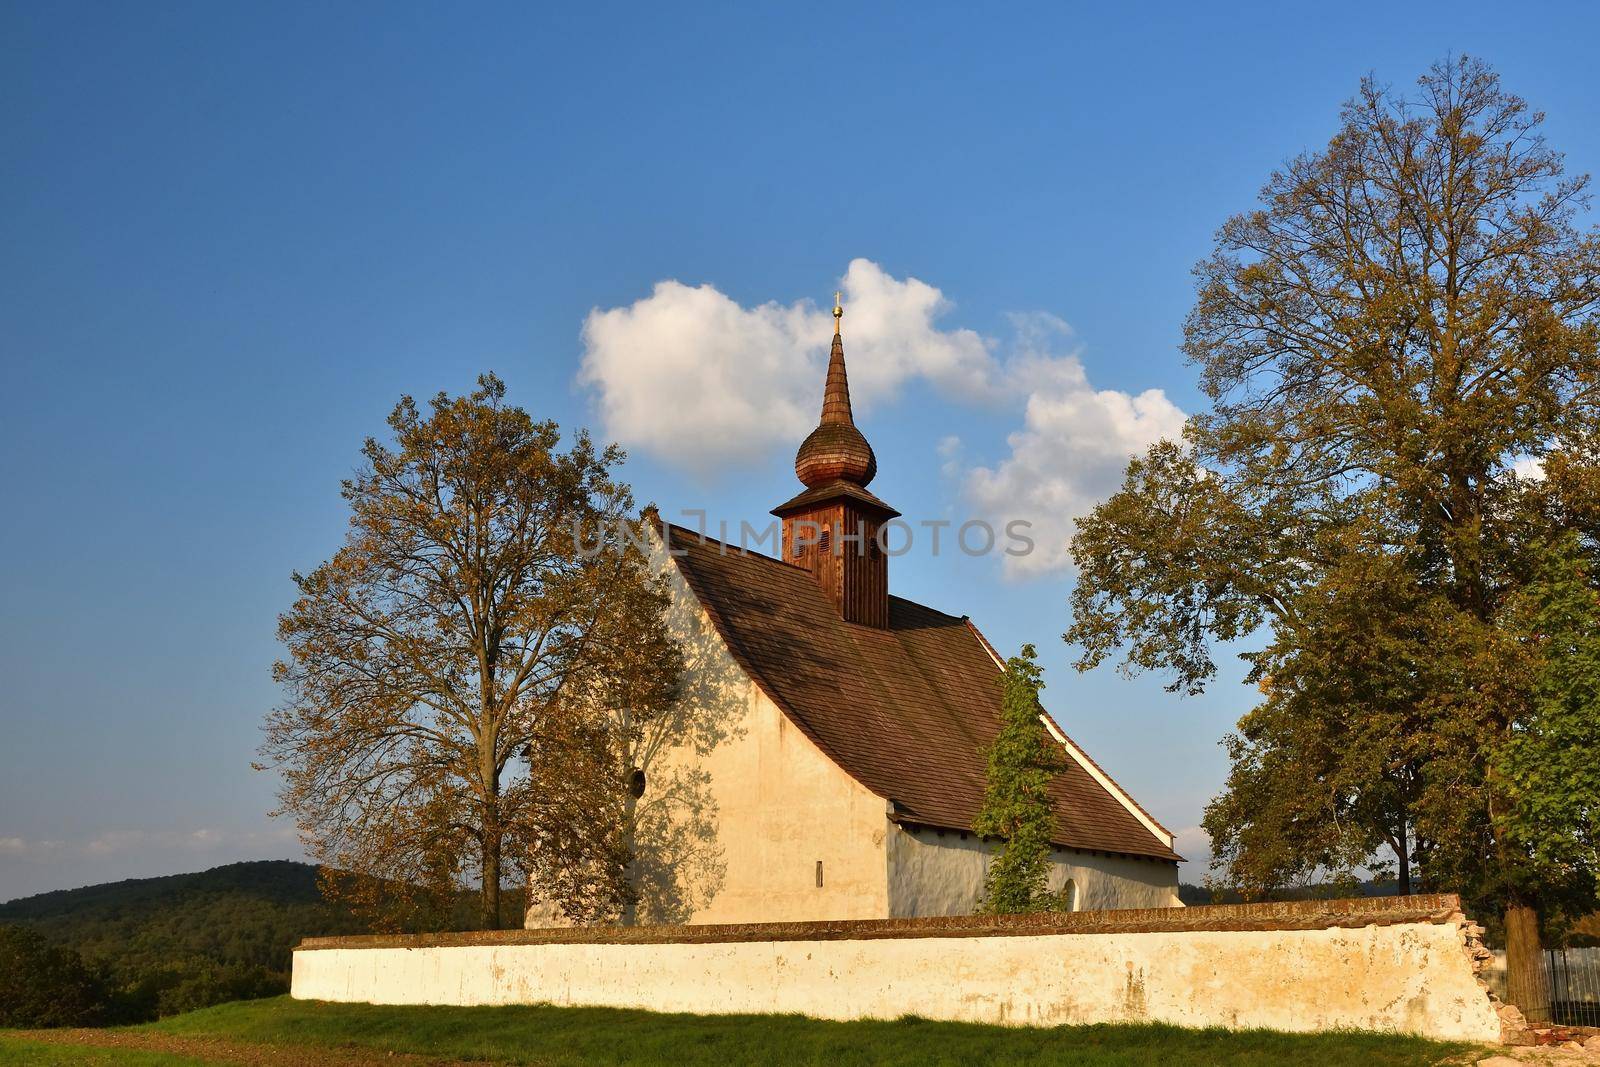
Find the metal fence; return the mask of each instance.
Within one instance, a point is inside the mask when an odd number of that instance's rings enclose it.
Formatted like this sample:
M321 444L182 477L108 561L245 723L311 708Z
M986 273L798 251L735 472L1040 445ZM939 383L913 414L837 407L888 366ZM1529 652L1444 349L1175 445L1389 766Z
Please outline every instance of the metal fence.
M1547 979L1550 993L1552 1022L1562 1025L1600 1026L1600 947L1547 950L1545 954ZM1486 964L1482 976L1490 987L1501 999L1505 999L1505 954L1503 950L1494 950L1494 960Z

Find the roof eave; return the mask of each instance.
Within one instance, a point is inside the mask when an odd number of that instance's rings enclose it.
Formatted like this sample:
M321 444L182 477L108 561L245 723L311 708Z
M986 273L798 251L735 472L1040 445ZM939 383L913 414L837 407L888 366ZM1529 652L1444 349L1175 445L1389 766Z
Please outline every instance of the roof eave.
M823 503L844 499L852 501L884 520L900 517L901 513L868 491L842 483L840 487L831 492L824 491L834 487L809 488L771 510L770 514L783 518Z

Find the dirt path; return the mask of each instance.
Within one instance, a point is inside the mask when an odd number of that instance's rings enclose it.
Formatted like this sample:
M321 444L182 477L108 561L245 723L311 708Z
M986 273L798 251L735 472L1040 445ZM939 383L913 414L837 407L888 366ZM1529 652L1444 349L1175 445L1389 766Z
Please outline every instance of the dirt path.
M368 1067L379 1064L413 1067L482 1067L483 1061L465 1061L355 1047L288 1047L134 1031L95 1029L61 1029L57 1030L11 1031L10 1035L19 1039L51 1044L84 1046L111 1049L133 1049L187 1056L212 1063L245 1065L249 1067L301 1067L305 1065L328 1065L332 1067Z

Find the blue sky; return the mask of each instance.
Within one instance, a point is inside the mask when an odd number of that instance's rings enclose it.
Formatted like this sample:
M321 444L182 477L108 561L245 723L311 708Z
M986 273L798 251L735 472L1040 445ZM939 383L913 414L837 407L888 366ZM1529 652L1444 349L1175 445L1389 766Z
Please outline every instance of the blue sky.
M1323 143L1363 73L1404 84L1449 52L1481 54L1548 117L1547 134L1578 172L1600 169L1599 16L1591 5L1194 5L938 5L640 6L0 4L0 459L10 502L0 529L0 896L298 852L288 828L267 819L274 781L250 770L291 569L309 569L335 549L344 523L336 485L399 395L466 390L488 368L535 414L623 438L634 450L626 472L641 499L755 520L793 492L791 429L819 395L830 293L847 288L846 335L861 424L881 457L874 490L913 519L1003 511L1068 512L1104 488L1109 454L1202 405L1176 344L1209 236L1285 156ZM1226 770L1216 742L1250 702L1234 671L1198 700L1166 695L1157 680L1072 674L1063 642L1070 571L919 552L895 561L896 592L973 618L1002 649L1036 641L1049 671L1047 701L1068 731L1172 829L1189 831ZM728 396L772 416L707 426L695 405Z

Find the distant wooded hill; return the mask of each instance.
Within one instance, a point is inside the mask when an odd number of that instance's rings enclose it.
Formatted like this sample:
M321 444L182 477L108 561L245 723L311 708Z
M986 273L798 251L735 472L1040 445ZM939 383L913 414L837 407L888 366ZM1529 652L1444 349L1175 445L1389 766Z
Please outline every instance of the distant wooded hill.
M123 881L42 894L0 904L0 922L29 925L55 942L75 948L89 960L143 967L159 966L170 961L198 957L223 966L256 967L287 974L292 946L303 936L358 931L351 917L326 905L317 887L315 865L288 861L259 861L231 864L196 873Z
M315 865L285 861L263 861L232 864L197 873L123 881L37 895L0 904L0 924L32 930L54 945L77 953L87 966L104 977L108 995L117 1001L109 1013L120 1018L153 1017L225 1000L286 992L292 948L303 936L359 932L364 928L350 915L325 903L317 889Z

